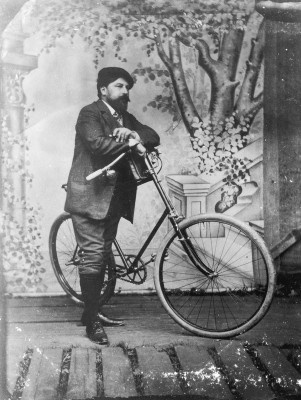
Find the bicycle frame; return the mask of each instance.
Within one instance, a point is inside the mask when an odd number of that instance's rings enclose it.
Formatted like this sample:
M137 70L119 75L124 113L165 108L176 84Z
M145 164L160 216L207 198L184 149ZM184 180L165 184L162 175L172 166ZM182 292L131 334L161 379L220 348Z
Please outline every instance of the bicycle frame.
M205 275L212 278L215 276L214 271L207 267L199 257L191 243L188 235L180 230L178 225L184 218L184 216L180 216L174 206L170 198L164 189L152 164L149 154L146 153L145 158L145 162L148 172L152 175L152 180L165 206L165 209L158 221L147 238L136 256L130 265L126 259L126 257L116 239L115 238L114 244L128 272L135 269L138 264L139 259L141 258L151 241L166 218L168 216L172 226L176 233L181 244L191 260L198 269ZM155 260L154 259L153 255L150 260L145 265Z

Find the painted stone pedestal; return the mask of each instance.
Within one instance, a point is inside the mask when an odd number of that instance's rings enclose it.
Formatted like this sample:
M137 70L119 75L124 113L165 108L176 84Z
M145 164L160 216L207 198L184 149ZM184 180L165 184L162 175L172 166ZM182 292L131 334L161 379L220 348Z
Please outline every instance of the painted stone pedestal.
M183 175L168 175L166 179L169 189L169 194L178 212L185 217L189 217L197 214L206 213L207 207L206 202L206 198L211 184L207 182L199 177L195 176Z

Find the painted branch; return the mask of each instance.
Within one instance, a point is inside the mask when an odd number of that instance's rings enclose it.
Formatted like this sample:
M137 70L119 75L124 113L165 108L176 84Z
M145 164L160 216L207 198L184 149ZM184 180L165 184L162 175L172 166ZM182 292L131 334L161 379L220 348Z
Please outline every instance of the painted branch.
M246 116L247 117L249 117L250 121L250 125L258 112L263 106L263 92L261 92L254 98Z
M213 122L217 123L221 120L223 120L232 113L233 110L235 90L239 83L228 79L229 66L224 64L220 61L216 61L211 57L208 43L201 39L194 41L182 35L179 39L185 46L194 46L198 51L198 64L208 75L211 81L211 98L209 110Z
M271 20L275 20L285 22L301 22L301 2L286 2L280 3L272 1L260 1L256 6L256 10L266 18Z
M226 34L225 34L223 39L220 53L217 61L212 59L209 53L209 46L205 41L201 40L196 42L196 47L199 53L199 57L198 61L200 66L207 72L211 82L211 98L209 111L211 115L211 119L214 124L224 120L228 116L232 114L234 108L235 90L239 83L235 79L238 62L242 46L243 36L243 32L233 30Z
M172 37L169 41L169 53L171 62L171 66L169 69L174 89L177 102L179 108L186 128L191 135L193 135L193 129L191 128L191 124L194 117L196 117L201 120L192 100L186 81L185 75L183 70L181 54L180 45L179 41Z
M227 81L227 67L226 69L221 61L213 60L210 54L209 46L204 40L200 40L196 43L196 47L198 51L198 63L200 67L204 69L207 73L210 79L211 83L211 96L209 110L213 121L218 122L219 118L224 119L222 116L223 112L221 107L222 103L226 106L226 103L223 103L221 96L225 95L224 86Z
M258 112L262 105L259 95L255 100L254 95L262 63L263 58L264 44L264 21L262 21L259 27L256 39L252 39L252 42L248 61L246 71L239 95L236 103L235 110L237 111L239 116L250 116L255 117L254 111Z
M155 35L155 42L157 47L157 51L159 56L163 62L166 67L167 67L169 71L171 67L171 61L168 57L164 49L159 31L156 31L154 35Z
M200 120L201 120L192 100L187 84L182 64L180 47L180 43L178 39L170 36L169 43L169 57L163 47L163 46L160 34L156 32L156 42L158 54L161 59L168 70L170 74L176 98L179 109L185 126L189 134L193 136L193 130L191 126L192 121L195 116Z
M236 75L238 63L241 51L243 41L244 33L242 30L235 29L231 29L228 33L224 34L222 42L218 60L226 67L227 67L227 71L228 79L234 80Z
M187 36L182 33L180 36L178 34L177 38L181 43L188 47L194 47L198 50L199 58L199 64L208 74L209 75L213 73L217 72L216 69L217 62L211 57L210 52L209 46L206 41L205 41L201 39L196 40L191 38L192 37ZM174 28L173 28L169 26L170 27L168 27L171 32L174 32Z
M209 111L211 115L217 112L217 116L213 116L213 119L219 118L224 119L221 115L223 114L222 108L226 108L226 114L228 114L228 107L227 103L229 95L224 103L219 97L221 95L227 94L229 90L224 86L227 81L227 68L220 62L213 59L210 54L210 49L208 43L202 39L194 40L182 34L176 38L185 46L194 47L198 50L198 63L201 68L207 73L211 81L211 100L210 104ZM231 106L233 107L234 95L231 96L232 101ZM173 82L174 86L176 86L176 82ZM222 103L224 107L220 107ZM172 31L172 28L169 29ZM173 73L170 74L173 76Z
M212 79L220 72L219 69L219 62L216 61L211 57L210 52L209 45L203 40L198 40L195 45L195 46L198 51L198 62L201 67L207 72L210 78L211 79Z

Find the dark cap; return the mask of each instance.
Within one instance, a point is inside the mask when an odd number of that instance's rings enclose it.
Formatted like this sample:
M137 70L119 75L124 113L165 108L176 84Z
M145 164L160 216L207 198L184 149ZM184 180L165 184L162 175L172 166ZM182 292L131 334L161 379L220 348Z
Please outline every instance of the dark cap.
M134 80L130 74L125 70L121 68L117 67L108 67L101 69L98 74L97 83L97 90L99 94L99 92L101 87L106 87L111 83L115 81L120 78L122 78L127 81L129 85L129 89L131 89L132 88L134 84Z

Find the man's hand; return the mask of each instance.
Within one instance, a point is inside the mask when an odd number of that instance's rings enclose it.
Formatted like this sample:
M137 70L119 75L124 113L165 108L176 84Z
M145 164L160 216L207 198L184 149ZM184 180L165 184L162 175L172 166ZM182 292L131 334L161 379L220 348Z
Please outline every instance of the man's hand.
M146 150L146 148L138 141L134 139L130 138L128 141L129 147L135 151L139 156L143 156L145 154Z
M112 135L115 139L117 143L118 142L122 143L130 139L133 139L139 142L140 142L140 138L137 132L136 132L124 127L118 127L120 128L115 128Z

